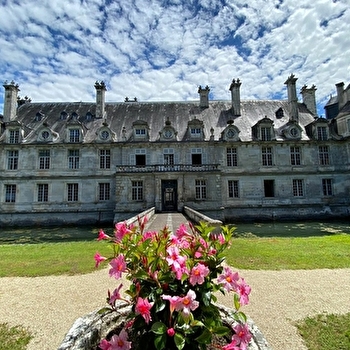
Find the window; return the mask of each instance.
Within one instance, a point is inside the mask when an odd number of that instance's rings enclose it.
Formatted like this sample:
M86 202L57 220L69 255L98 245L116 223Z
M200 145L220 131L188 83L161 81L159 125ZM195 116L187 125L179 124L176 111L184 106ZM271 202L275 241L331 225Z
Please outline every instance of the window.
M322 165L329 165L329 147L327 146L319 146L319 164Z
M70 202L74 202L78 201L78 183L70 183L67 188L68 192L67 200Z
M145 166L146 164L146 150L144 149L136 149L135 154L135 162L136 166Z
M164 156L164 164L167 165L174 165L174 154L166 154L162 155Z
M239 198L239 184L238 180L228 180L228 190L229 198Z
M100 150L100 169L110 169L110 162L111 154L110 150Z
M146 134L146 129L142 128L143 129L135 129L135 132L136 136L145 136Z
M15 144L13 143L19 143L19 130L10 130L9 135L9 143Z
M272 148L270 147L263 147L262 150L262 165L265 166L271 166L273 165L272 160Z
M191 136L195 137L199 137L201 134L201 128L192 128L190 129L191 135Z
M227 166L237 166L237 149L235 148L227 148Z
M80 141L80 130L78 129L70 129L69 132L69 142L71 142L76 143Z
M13 151L8 151L8 170L17 170L18 168L18 154L19 154L17 150L11 150Z
M195 180L195 195L196 199L206 199L207 194L206 187L206 181L204 180Z
M143 182L141 181L132 181L132 200L135 201L139 201L143 200Z
M317 139L320 140L326 140L328 139L327 128L328 127L322 126L323 127L319 126L317 128Z
M300 147L296 146L291 146L290 149L290 157L291 165L294 166L301 165L301 156Z
M269 127L261 127L261 140L264 141L270 141L271 139L271 128Z
M48 200L48 184L38 184L38 202L47 202Z
M110 199L110 183L99 183L99 200L102 201L106 201Z
M201 165L202 163L202 149L200 148L195 148L191 149L191 157L192 165Z
M78 169L79 167L79 150L68 150L68 165L69 169Z
M301 197L304 196L303 181L302 179L293 179L293 196L297 197Z
M39 150L39 169L49 169L50 167L50 150Z
M275 196L274 191L274 180L264 180L264 193L265 197L273 197Z
M5 185L5 202L9 203L13 203L16 202L16 185L12 184L8 184L10 185Z
M322 179L322 183L323 195L326 196L332 196L333 194L333 186L332 179Z

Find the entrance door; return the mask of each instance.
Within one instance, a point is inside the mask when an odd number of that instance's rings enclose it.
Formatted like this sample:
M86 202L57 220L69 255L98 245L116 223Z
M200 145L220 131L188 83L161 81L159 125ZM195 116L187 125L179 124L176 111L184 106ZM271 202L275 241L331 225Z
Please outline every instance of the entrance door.
M162 211L177 211L177 180L162 180Z

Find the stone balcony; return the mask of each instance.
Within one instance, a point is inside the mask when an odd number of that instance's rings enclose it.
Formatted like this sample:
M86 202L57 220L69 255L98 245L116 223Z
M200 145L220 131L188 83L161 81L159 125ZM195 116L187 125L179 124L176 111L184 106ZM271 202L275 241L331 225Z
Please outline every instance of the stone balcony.
M211 172L215 172L219 171L219 164L203 164L199 165L185 164L173 164L171 165L158 164L154 165L116 165L116 172L128 173L134 173L157 172Z

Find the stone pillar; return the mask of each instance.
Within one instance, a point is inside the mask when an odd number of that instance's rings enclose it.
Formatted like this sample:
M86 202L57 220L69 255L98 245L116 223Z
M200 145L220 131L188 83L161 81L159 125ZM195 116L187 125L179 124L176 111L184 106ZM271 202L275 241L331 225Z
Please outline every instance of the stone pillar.
M105 83L103 81L99 82L97 80L95 84L96 94L96 118L104 118L105 114L105 91L107 90L106 87Z
M241 115L240 102L240 90L241 82L238 78L237 80L233 79L229 89L231 92L232 108L232 112L234 116L239 116Z
M209 95L210 89L208 85L204 88L204 89L200 86L199 85L198 92L200 96L200 107L203 108L208 108L209 106Z
M4 122L8 122L12 120L16 117L17 105L18 92L20 91L19 86L17 83L16 85L14 81L10 81L12 82L8 84L6 80L3 86L5 88L4 103L4 110L3 112Z
M285 83L287 86L288 100L290 117L290 121L293 121L298 122L298 104L297 106L298 101L296 91L296 84L297 78L295 78L294 74L291 74L288 78Z
M316 102L315 91L317 90L314 84L311 88L307 88L307 87L308 86L304 85L301 90L301 93L303 98L303 102L306 106L310 112L312 112L316 117L317 115L317 111Z

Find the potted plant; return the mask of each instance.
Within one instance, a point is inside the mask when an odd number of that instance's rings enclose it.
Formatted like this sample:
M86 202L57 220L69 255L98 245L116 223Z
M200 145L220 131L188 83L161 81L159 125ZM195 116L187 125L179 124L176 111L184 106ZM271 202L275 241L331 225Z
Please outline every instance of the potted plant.
M111 257L103 257L99 253L95 254L96 267L109 262L109 275L117 280L123 277L130 281L130 286L124 291L121 282L114 291L108 291L107 301L110 306L100 311L108 310L117 312L121 301L130 305L129 312L124 323L105 339L100 340L99 348L103 350L130 349L205 350L211 344L215 343L214 348L225 350L247 349L252 337L247 324L247 318L239 308L249 302L250 288L242 277L225 264L225 251L229 246L235 228L223 227L220 233L215 233L214 228L202 223L195 227L189 223L190 230L183 224L174 232L170 232L167 227L158 232L144 231L147 219L143 218L136 226L128 226L124 223L116 224L113 238L100 230L98 239L112 243L113 253ZM234 320L233 326L225 323L221 316L221 308L216 303L215 292L233 293L233 309L231 316ZM226 340L220 342L220 337Z

